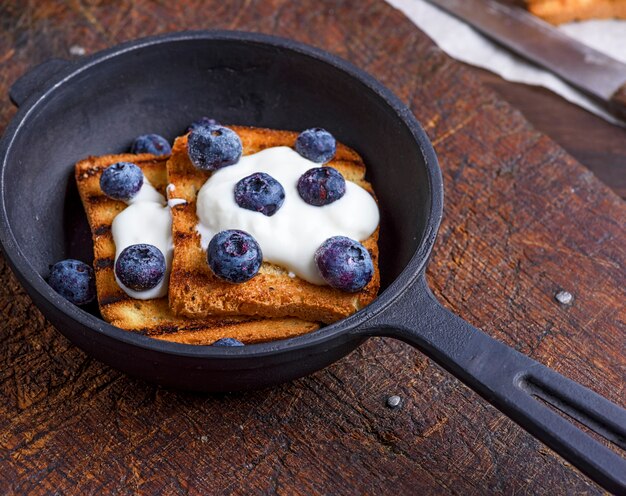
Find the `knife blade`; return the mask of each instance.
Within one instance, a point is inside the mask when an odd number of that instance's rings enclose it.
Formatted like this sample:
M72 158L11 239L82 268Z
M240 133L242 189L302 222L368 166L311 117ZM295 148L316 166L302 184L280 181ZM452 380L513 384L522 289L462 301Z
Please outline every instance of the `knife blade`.
M544 67L586 93L606 103L609 110L622 118L626 118L626 65L565 35L547 23L518 7L505 5L494 0L426 0L431 3L458 17L492 39L533 62Z

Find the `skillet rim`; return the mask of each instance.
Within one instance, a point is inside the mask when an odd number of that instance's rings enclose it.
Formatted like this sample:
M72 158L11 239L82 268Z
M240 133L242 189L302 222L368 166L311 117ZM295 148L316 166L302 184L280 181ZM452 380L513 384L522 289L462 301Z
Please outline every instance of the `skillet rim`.
M238 30L195 30L173 32L136 39L99 51L77 62L73 62L44 85L44 89L31 96L23 103L7 126L0 142L0 243L6 259L38 308L43 305L37 300L41 298L61 312L64 319L70 319L81 326L127 345L134 346L150 351L174 356L204 358L248 358L279 354L313 347L358 330L359 326L383 311L422 277L436 238L443 211L443 179L434 149L427 135L409 108L379 81L351 63L335 55L307 44L277 36ZM371 304L349 317L307 334L278 341L248 345L244 347L215 347L208 345L192 345L163 341L120 329L70 303L54 291L32 266L16 241L8 219L5 201L5 172L9 154L16 137L31 113L62 85L70 84L73 77L113 58L137 50L162 44L193 40L224 41L264 45L294 52L332 66L360 83L364 91L369 91L385 102L408 129L417 143L425 163L431 202L423 237L418 247L400 274Z

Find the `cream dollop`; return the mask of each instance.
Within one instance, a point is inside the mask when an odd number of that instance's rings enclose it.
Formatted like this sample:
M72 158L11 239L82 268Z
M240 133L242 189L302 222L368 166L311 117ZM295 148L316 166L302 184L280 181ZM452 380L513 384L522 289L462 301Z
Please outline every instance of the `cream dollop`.
M154 245L163 253L166 263L166 274L162 281L154 288L144 291L135 291L127 287L115 276L117 284L130 296L136 299L145 300L163 297L167 295L173 255L172 220L170 208L165 199L150 183L145 176L142 187L135 197L126 202L128 206L115 217L112 224L112 234L116 249L115 262L123 250L129 246L142 243Z
M346 192L342 198L328 205L320 207L310 205L303 201L297 190L298 179L305 171L321 165L306 159L289 147L274 147L241 158L237 164L223 168L213 173L197 194L197 214L199 222L195 229L200 233L202 249L206 250L212 237L222 230L239 229L248 232L257 240L263 253L264 260L280 266L301 278L318 285L325 284L314 262L315 251L328 238L339 235L362 241L368 238L377 228L379 221L379 212L376 202L368 192L356 184L346 180ZM256 172L264 172L280 182L285 191L285 199L281 208L272 216L268 217L261 213L241 208L234 200L234 187L238 181Z

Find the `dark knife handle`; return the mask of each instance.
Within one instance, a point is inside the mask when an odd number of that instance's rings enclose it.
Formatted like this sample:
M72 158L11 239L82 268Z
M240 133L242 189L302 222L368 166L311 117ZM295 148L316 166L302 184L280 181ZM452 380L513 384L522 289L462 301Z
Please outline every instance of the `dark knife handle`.
M610 107L614 114L618 116L622 119L626 121L626 82L621 87L616 90L611 97L609 103Z

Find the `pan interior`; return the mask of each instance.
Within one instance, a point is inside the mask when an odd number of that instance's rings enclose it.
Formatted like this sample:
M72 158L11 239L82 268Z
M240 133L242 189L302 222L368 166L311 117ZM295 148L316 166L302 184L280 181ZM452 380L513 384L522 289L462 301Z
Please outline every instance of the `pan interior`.
M381 207L380 262L383 290L401 273L418 247L427 224L431 201L427 168L418 144L406 125L379 94L338 68L314 57L281 47L231 40L182 40L137 48L100 62L74 76L53 91L33 109L10 148L4 173L4 199L11 229L23 254L41 276L46 277L51 263L69 257L92 261L90 234L72 176L73 164L85 156L125 152L136 135L156 132L171 140L183 132L190 122L203 115L211 116L220 122L283 129L300 130L310 127L323 127L362 155L368 167L368 179L373 183Z

